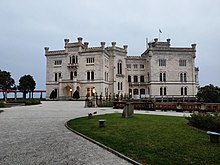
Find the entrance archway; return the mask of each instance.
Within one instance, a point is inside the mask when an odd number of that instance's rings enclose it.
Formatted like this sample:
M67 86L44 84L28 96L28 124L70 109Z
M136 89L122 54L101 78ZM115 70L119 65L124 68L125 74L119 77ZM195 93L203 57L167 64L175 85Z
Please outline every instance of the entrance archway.
M66 96L70 96L71 98L73 90L70 86L66 86L64 89L64 92Z

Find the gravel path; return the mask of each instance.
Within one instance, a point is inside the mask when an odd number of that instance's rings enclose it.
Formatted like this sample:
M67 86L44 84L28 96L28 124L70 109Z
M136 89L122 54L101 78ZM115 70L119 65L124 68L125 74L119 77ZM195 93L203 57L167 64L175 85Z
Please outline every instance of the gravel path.
M60 101L44 101L41 105L13 107L11 108L5 108L3 113L0 114L0 164L4 165L8 164L12 165L17 164L21 165L24 164L51 164L86 165L96 165L103 164L111 165L130 164L122 159L96 145L71 132L65 128L64 123L70 119L86 115L91 112L97 111L98 114L111 113L115 111L112 109L88 108L84 108L84 102Z

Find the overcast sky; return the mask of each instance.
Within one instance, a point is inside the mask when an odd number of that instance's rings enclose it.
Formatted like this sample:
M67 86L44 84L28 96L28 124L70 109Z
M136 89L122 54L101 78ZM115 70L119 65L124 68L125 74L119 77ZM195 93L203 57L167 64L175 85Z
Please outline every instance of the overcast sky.
M75 42L77 37L83 37L83 41L88 41L90 46L99 46L101 41L105 41L108 46L112 41L116 41L118 46L122 46L128 43L128 55L140 55L146 49L146 37L150 41L154 38L158 38L158 30L162 29L161 40L165 40L170 37L172 46L190 47L192 43L197 43L197 51L196 64L200 69L200 85L212 84L220 86L220 53L219 49L220 45L220 1L218 0L160 0L68 0L57 1L51 0L2 0L0 3L0 46L1 50L0 59L0 69L11 72L12 76L18 85L19 78L25 74L29 74L33 76L37 84L37 89L45 89L46 65L45 67L46 59L44 55L44 47L48 46L52 50L63 49L64 45L64 38L69 38L71 42Z

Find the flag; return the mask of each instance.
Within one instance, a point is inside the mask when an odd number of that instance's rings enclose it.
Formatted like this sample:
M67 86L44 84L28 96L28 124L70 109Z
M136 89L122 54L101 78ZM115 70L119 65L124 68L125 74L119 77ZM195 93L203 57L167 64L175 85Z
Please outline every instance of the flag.
M161 29L159 29L159 33L162 33Z

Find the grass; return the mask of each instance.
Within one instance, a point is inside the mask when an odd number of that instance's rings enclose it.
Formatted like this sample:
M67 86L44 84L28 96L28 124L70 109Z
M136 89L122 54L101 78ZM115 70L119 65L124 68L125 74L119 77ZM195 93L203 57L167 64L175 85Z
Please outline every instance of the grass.
M202 131L187 125L187 120L183 117L155 116L157 115L136 115L130 118L122 118L120 113L113 114L93 116L90 120L86 117L72 120L67 123L70 127L91 138L102 143L107 146L143 164L165 164L169 165L186 164L199 164L197 165L206 164L220 164L219 154L220 152L220 145L209 142L208 135ZM98 128L98 119L106 119L106 128Z

